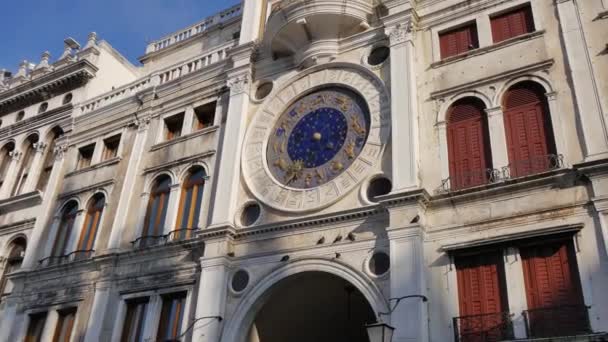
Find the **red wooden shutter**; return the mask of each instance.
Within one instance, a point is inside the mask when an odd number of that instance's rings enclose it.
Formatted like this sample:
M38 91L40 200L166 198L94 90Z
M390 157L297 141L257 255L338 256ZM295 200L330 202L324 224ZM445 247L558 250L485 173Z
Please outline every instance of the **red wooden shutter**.
M491 25L494 43L498 43L505 40L524 34L532 32L535 30L534 25L531 7L529 5L491 18Z
M452 106L449 113L448 120L448 127L447 131L451 186L452 189L459 189L484 184L488 181L486 170L490 164L486 157L488 153L486 141L487 133L487 125L481 105L471 101L465 100Z
M519 249L523 261L524 277L525 282L530 323L536 336L546 336L557 329L566 334L584 331L588 325L588 318L582 294L578 270L572 240L523 248Z
M466 26L446 32L440 34L440 44L441 58L443 59L463 53L478 47L478 38L476 24L471 24Z
M550 167L548 136L553 136L546 131L549 127L548 114L538 92L525 86L517 86L508 91L506 96L504 117L507 139L508 152L511 168L511 177L518 177L545 171Z
M465 341L474 341L475 337L485 336L487 341L499 340L504 331L501 327L503 322L502 313L506 308L506 296L502 256L500 252L498 252L456 258L460 314L460 336L470 336Z

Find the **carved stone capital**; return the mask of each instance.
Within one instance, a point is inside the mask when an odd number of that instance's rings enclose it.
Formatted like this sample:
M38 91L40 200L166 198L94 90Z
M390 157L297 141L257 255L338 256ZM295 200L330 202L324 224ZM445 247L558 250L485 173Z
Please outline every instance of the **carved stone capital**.
M55 160L58 161L63 159L68 149L67 145L59 145L54 148L54 150Z
M149 116L143 116L145 117L140 117L135 119L133 123L133 124L136 128L137 126L138 132L142 132L147 130L149 128L150 120L151 122L151 117Z
M251 77L247 72L246 74L242 74L229 79L228 82L228 86L231 92L231 96L240 95L240 94L249 93L251 82Z
M15 150L10 152L9 151L9 155L13 161L19 161L22 155L22 152L16 151Z
M404 43L413 39L413 35L415 31L413 22L409 20L408 22L399 24L393 27L388 29L389 30L388 35L391 47L394 46L400 45Z
M32 146L36 153L43 153L45 149L47 146L48 145L43 142L39 142L32 144Z

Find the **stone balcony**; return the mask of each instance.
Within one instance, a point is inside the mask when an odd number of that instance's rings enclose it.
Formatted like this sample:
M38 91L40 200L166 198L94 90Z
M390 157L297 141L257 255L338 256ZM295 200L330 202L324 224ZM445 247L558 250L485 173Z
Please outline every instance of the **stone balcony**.
M274 58L294 56L296 64L300 64L308 62L312 59L327 57L337 54L339 46L339 40L364 31L369 27L369 22L373 15L374 7L371 0L285 0L275 4L272 8L266 27L266 31L264 39L264 52L268 53Z

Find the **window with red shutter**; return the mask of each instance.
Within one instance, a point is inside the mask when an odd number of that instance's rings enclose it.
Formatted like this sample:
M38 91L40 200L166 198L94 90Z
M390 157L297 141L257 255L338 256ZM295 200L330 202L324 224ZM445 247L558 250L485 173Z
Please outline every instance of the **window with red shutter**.
M501 251L456 257L455 261L457 272L457 279L459 299L460 316L458 320L458 333L460 342L475 341L498 341L507 338L510 334L506 319L507 315L502 311L508 311L504 265Z
M489 140L489 133L487 123L487 117L484 111L485 106L481 100L474 98L466 98L458 101L450 108L448 115L447 135L448 143L448 153L450 172L450 187L455 190L480 185L487 183L489 177L487 170L491 168L491 154Z
M507 92L503 101L504 109L504 117L510 166L511 177L520 177L545 171L552 167L554 163L552 156L556 153L552 127L543 88L538 84L531 82L522 82L511 87Z
M533 337L542 337L575 335L581 333L587 333L589 328L588 313L584 303L574 249L573 242L569 240L564 240L519 248L522 257L528 307L528 320Z
M439 34L441 59L443 59L460 54L479 47L477 29L476 25L473 23L461 27L444 32Z
M498 43L511 38L535 31L535 29L531 7L529 5L497 15L491 18L491 24L493 39L494 43Z

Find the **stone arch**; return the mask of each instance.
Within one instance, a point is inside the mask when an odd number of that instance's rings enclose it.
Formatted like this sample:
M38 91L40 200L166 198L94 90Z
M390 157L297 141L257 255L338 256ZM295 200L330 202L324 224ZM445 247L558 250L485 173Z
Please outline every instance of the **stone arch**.
M77 206L78 210L82 210L82 203L80 198L76 196L72 197L71 197L64 199L66 200L61 201L60 205L56 209L54 217L59 217L65 209L67 205L73 202L76 203L76 208Z
M171 181L171 185L175 185L179 179L173 170L164 170L155 173L149 176L146 181L144 189L144 193L149 193L157 180L161 177L163 176L167 176L169 177Z
M18 233L17 235L11 236L5 244L4 249L3 248L4 253L3 257L7 257L9 255L12 246L16 241L23 240L26 247L27 249L28 239L26 235L22 233Z
M553 86L551 81L544 77L537 75L531 74L514 78L505 82L497 91L495 96L492 101L493 105L487 108L501 107L503 98L511 87L519 83L527 81L533 82L538 84L544 89L546 94L553 93L555 90Z
M178 179L181 185L182 184L183 184L186 179L189 175L191 170L195 168L199 168L199 167L203 169L206 176L208 177L209 175L209 166L204 162L200 162L196 161L198 162L193 162L188 164L184 167L183 168L179 174L179 178Z
M485 105L486 109L493 107L492 103L492 99L485 94L477 90L472 90L459 93L451 97L446 101L442 104L437 116L437 124L447 123L447 116L449 111L453 104L464 98L471 97L476 98L482 101Z
M244 293L242 298L233 315L223 330L220 342L245 342L243 331L247 331L254 321L257 314L271 295L271 289L281 281L294 275L309 272L316 272L327 273L341 278L347 281L361 292L378 318L378 312L389 312L388 302L374 282L367 277L361 272L344 263L338 261L319 258L307 258L290 262L286 265L278 267L265 276L261 277L260 281Z

